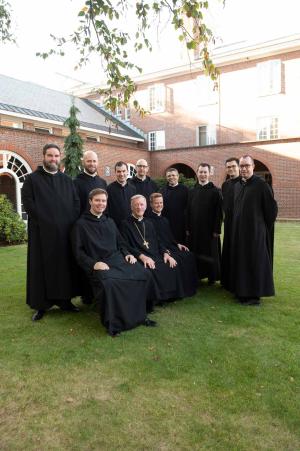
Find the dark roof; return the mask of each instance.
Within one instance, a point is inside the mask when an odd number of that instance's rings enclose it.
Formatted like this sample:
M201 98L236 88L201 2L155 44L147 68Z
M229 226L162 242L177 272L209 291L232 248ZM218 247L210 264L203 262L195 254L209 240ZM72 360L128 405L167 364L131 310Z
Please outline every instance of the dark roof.
M144 137L142 133L112 115L95 102L77 97L58 91L47 88L30 82L18 80L4 75L0 75L0 109L6 111L30 116L63 123L68 117L72 101L79 110L78 117L81 126L107 132L138 139L143 139Z

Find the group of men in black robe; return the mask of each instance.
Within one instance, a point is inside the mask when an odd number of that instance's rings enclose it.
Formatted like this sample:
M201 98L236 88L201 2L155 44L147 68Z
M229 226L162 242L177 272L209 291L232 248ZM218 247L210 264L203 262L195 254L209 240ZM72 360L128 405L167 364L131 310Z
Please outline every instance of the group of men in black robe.
M146 159L137 160L137 175L128 181L128 165L120 160L115 166L116 181L109 185L97 174L98 156L92 151L84 152L82 173L73 181L59 170L60 150L56 144L47 144L43 150L43 164L26 178L22 190L22 200L28 219L27 302L35 311L32 320L40 320L48 309L55 305L66 311L77 312L78 308L71 302L71 298L80 294L84 303L91 303L94 298L100 304L102 322L112 337L141 323L149 327L157 324L146 316L157 304L194 295L198 286L198 279L207 278L210 285L221 279L222 286L231 291L244 305L258 305L260 297L274 295L272 264L273 229L277 208L271 188L262 180L254 175L254 162L250 156L225 161L229 179L222 185L222 192L209 180L211 169L209 164L201 163L197 170L197 182L191 191L180 183L178 171L173 167L166 171L167 185L159 192L154 181L147 174L149 169ZM220 238L223 209L225 216L222 260Z

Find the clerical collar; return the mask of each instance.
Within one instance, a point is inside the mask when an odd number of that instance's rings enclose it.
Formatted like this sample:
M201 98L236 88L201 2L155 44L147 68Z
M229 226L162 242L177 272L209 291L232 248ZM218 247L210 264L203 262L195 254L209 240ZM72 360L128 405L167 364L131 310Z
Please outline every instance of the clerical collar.
M90 210L90 213L98 219L102 216L102 213L101 213L98 215L94 213Z
M210 181L202 182L198 181L198 183L202 186L204 186L208 184L209 182Z
M123 184L117 180L116 181L117 183L123 187L125 187L127 183L127 182L126 180L125 184Z
M179 183L177 183L174 185L169 184L170 187L175 187L179 185Z
M152 212L158 216L161 216L161 212L159 213L156 212L152 210Z
M136 177L139 181L143 181L142 182L146 180L147 177L145 176L142 180L142 178L136 175Z
M97 173L96 171L94 174L92 174L88 173L84 168L84 171L83 172L87 175L91 177L96 177Z
M46 173L53 175L54 175L59 171L52 172L47 170L44 166L43 164L43 168Z
M140 222L144 219L143 217L141 218L136 217L132 212L132 217L135 219Z

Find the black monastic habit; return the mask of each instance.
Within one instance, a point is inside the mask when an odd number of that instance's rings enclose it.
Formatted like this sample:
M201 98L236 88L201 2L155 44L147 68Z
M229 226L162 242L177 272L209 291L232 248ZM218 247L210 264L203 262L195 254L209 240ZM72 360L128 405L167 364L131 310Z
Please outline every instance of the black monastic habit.
M274 295L274 286L272 270L273 252L274 223L277 215L277 205L271 188L264 180L254 175L245 182L240 179L234 186L234 200L232 221L230 279L230 290L239 298L271 296Z
M186 210L188 202L189 189L184 185L179 183L177 186L173 186L167 185L160 190L163 196L164 202L163 216L167 217L169 221L171 229L176 240L181 244L186 244Z
M222 213L222 199L220 190L211 182L204 185L197 183L193 189L189 193L189 197L187 213L187 223L189 234L189 238L188 242L190 248L195 254L198 266L198 272L200 279L208 278L210 283L220 279L220 270L221 248L220 238L212 235L221 233Z
M146 317L146 301L154 294L151 290L153 283L150 274L139 264L128 264L124 257L130 253L113 220L103 215L99 218L89 212L85 212L74 226L72 232L72 244L75 257L80 267L86 272L93 287L96 300L100 305L102 323L110 333L130 329L144 322ZM109 270L94 270L95 263L100 261L109 265Z
M99 188L106 190L107 188L107 184L105 180L97 175L93 176L89 175L82 171L74 180L74 184L78 194L80 201L80 215L84 212L89 210L90 208L88 197L90 192L94 189Z
M237 177L226 180L222 185L223 206L224 220L224 227L221 263L221 284L224 288L228 290L230 286L230 258L231 240L232 224L233 206L234 186L240 179L240 177Z
M130 184L135 187L136 191L136 195L137 194L143 195L146 198L147 202L147 209L145 213L147 217L151 210L150 205L150 195L155 192L158 192L158 188L156 182L155 182L148 176L146 176L145 180L142 180L136 176L134 176L129 180L129 184Z
M27 176L22 188L22 202L28 215L28 247L27 270L27 303L31 308L39 310L46 310L54 305L62 305L63 301L69 299L78 293L75 284L77 274L72 254L70 242L70 234L71 228L79 215L79 200L71 178L60 172L53 174L47 173L41 166L38 169Z
M147 217L139 221L131 215L128 219L123 221L120 230L130 247L131 252L137 259L142 253L155 261L155 269L148 269L152 275L156 285L156 299L158 302L183 297L184 295L180 273L178 267L170 268L168 264L164 263L163 259L163 255L167 250L160 242L152 222ZM144 244L145 240L147 243L147 248Z
M108 198L108 205L106 211L108 216L112 218L118 227L120 227L122 220L126 219L131 213L131 197L135 195L136 193L135 187L127 183L123 186L118 182L116 181L107 186Z
M194 254L192 252L179 250L177 243L172 233L169 222L167 218L155 213L152 211L149 215L149 219L152 221L160 241L170 254L177 262L182 280L184 292L184 297L192 296L196 293L198 285L198 278L196 262Z

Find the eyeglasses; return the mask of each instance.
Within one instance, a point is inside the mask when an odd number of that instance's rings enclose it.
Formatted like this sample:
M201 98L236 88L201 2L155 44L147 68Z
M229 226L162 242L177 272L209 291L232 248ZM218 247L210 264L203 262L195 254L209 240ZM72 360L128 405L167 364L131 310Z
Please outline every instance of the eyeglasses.
M137 165L137 167L142 168L146 168L149 166L145 165Z
M243 169L243 168L247 169L253 166L250 164L243 164L245 165L240 165L240 168Z

